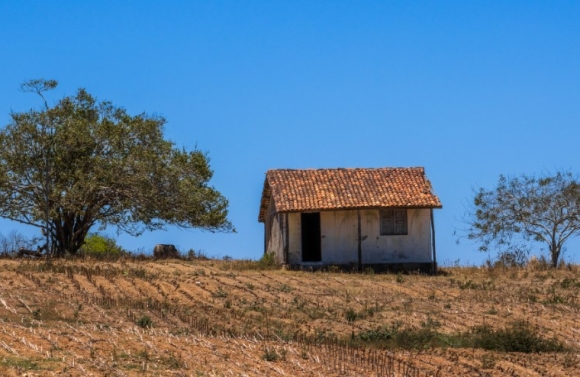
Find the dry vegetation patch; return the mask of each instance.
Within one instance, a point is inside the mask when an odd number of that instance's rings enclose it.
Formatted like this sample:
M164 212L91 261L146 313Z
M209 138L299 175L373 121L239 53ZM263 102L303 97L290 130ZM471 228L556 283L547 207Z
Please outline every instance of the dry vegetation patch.
M43 261L0 260L0 374L5 375L119 375L200 376L241 375L369 376L396 375L535 376L579 376L580 323L579 312L580 273L577 266L558 270L462 268L447 268L438 276L263 270L251 262L186 260L140 261L127 259L113 262L55 260L50 265ZM512 352L515 346L505 339L515 339L531 347L527 352Z

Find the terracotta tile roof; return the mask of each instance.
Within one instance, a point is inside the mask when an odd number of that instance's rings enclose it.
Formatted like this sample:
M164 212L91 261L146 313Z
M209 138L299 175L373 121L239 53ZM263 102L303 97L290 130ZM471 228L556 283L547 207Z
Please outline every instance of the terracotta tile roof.
M270 200L274 200L275 212L311 211L341 209L393 207L409 207L442 208L441 202L438 197L432 193L432 187L422 167L412 167L410 168L348 168L295 170L285 169L269 170L266 174L262 196L259 217L260 223L265 221L266 213Z

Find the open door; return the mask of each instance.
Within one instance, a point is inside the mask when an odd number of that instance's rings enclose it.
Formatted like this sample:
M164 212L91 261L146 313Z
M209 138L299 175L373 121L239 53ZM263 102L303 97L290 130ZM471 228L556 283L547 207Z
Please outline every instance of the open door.
M302 262L321 262L321 238L320 217L320 213L316 212L317 213L301 213L302 253Z

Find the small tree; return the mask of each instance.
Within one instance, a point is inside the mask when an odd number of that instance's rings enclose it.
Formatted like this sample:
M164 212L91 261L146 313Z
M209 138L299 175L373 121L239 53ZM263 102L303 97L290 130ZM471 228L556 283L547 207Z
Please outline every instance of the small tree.
M144 114L131 116L122 108L116 107L109 102L99 102L83 89L79 89L75 96L66 97L50 108L44 98L43 92L55 88L57 84L55 80L33 80L23 84L23 89L40 95L44 101L43 109L11 114L11 122L0 133L0 216L25 224L40 228L47 238L47 249L58 254L75 254L81 248L90 229L96 225L101 228L111 225L132 235L138 235L144 231L162 229L167 225L216 231L230 231L234 228L227 218L228 201L208 183L213 174L206 154L198 150L188 151L176 147L163 137L164 118Z
M580 233L580 180L569 172L559 172L554 175L537 178L524 175L519 177L511 178L500 176L497 187L489 191L481 188L477 191L473 203L473 209L468 214L468 239L478 239L482 244L479 250L488 251L490 246L503 247L517 246L521 241L528 242L539 242L547 244L551 259L552 266L556 268L565 243L569 238Z

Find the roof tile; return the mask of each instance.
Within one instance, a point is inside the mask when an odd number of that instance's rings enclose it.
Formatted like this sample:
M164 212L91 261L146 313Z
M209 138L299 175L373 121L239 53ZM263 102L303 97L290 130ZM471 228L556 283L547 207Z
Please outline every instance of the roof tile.
M264 221L270 200L274 200L276 212L316 211L323 210L365 208L396 207L411 207L442 208L441 202L438 197L432 193L432 187L422 167L412 167L410 168L350 168L297 170L285 169L269 170L266 174L262 196L259 217L260 222Z

